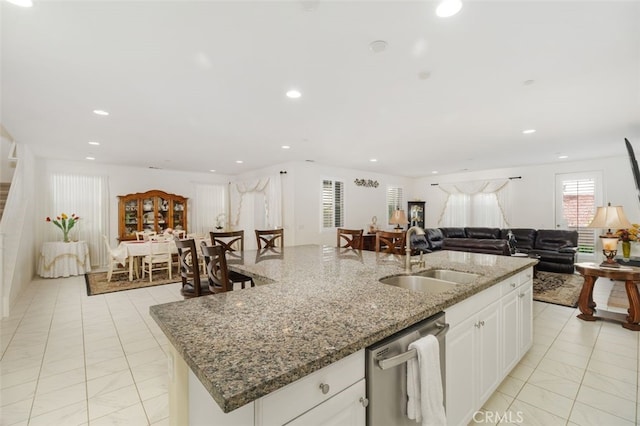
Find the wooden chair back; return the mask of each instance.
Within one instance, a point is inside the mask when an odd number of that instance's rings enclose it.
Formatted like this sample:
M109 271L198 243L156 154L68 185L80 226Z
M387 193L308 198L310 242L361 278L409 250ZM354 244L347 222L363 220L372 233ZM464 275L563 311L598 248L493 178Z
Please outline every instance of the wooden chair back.
M284 247L284 230L281 228L278 229L266 230L255 230L256 237L257 241L258 249L267 248Z
M232 252L237 250L244 251L244 230L238 230L240 231L222 232L216 232L214 231L210 232L211 245L222 245L227 252Z
M150 238L149 237L157 235L157 232L153 231L136 231L135 233L137 242L138 241L146 241Z
M353 229L337 228L337 248L343 248L362 249L363 245L363 229L357 230Z
M212 294L208 285L202 285L200 278L200 271L197 251L194 239L189 239L181 240L176 238L174 239L178 252L180 273L182 281L182 286L181 293L185 298L189 298Z
M228 276L228 272L225 255L225 248L220 245L216 245L208 246L204 240L201 244L201 248L205 261L205 267L207 274L209 288L212 293L219 293L232 290Z
M405 232L383 231L376 231L376 237L375 252L381 252L400 255L404 254L405 247Z

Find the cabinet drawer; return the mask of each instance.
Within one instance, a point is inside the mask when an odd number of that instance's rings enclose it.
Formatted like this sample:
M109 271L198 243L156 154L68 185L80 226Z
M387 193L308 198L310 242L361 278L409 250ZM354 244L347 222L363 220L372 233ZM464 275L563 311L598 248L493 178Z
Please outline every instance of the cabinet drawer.
M513 276L508 278L501 283L501 292L502 296L507 295L523 284L527 283L532 281L533 275L533 271L531 267L529 269L522 271L517 274Z
M260 399L257 412L262 421L257 423L264 425L282 425L340 392L360 380L364 378L364 349L349 356L290 384ZM328 385L324 394L321 385Z

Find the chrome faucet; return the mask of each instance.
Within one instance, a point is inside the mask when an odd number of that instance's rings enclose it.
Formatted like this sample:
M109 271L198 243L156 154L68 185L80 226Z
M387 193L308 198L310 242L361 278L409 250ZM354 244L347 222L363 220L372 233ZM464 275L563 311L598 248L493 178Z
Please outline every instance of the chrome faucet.
M425 231L421 227L417 226L412 226L406 232L405 267L406 272L410 272L412 264L416 264L420 267L425 267L425 262L423 259L423 254L421 251L419 260L411 261L411 243L410 236L414 233L417 235L424 235Z

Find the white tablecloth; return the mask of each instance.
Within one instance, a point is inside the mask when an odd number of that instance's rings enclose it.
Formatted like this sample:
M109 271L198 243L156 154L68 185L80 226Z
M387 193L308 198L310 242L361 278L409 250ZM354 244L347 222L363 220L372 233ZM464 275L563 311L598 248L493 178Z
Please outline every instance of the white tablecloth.
M66 277L84 274L91 271L89 251L86 241L80 241L76 242L47 242L43 243L38 263L37 272L40 277L47 278Z
M129 280L132 281L134 268L133 266L136 261L136 257L142 257L147 255L151 252L148 244L153 244L153 242L141 241L123 241L118 246L115 251L116 258L123 266L128 258L129 260ZM177 248L174 240L168 240L170 243L169 247L172 253L177 254ZM199 250L199 248L201 241L206 241L204 237L195 237L196 248Z

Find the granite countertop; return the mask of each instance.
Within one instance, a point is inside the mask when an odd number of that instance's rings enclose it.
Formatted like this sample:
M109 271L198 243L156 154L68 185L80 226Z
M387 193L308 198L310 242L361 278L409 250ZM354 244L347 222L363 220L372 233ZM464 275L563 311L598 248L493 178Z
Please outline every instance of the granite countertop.
M445 251L425 255L426 268L413 268L413 272L429 269L449 269L480 274L475 283L455 286L453 290L434 296L379 283L380 278L404 273L404 257L365 251L361 252L325 246L307 245L264 251L245 251L242 264L229 264L230 269L250 275L266 285L182 301L152 306L149 311L170 341L224 412L229 412L261 397L424 319L488 287L537 263L535 259Z

